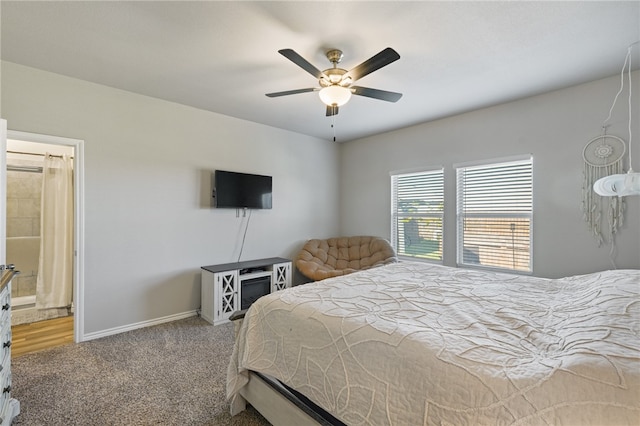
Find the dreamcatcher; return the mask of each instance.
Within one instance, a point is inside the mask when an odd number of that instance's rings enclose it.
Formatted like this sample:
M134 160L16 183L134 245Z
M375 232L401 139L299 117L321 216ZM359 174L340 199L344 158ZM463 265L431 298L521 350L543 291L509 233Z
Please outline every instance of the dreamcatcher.
M605 206L608 223L608 236L612 244L617 229L621 227L623 221L624 199L620 197L602 197L593 191L593 184L599 179L606 176L623 173L623 160L626 149L625 143L620 137L604 134L589 141L584 148L583 152L584 166L583 170L582 205L583 216L590 231L600 247L604 240L601 227L603 212Z

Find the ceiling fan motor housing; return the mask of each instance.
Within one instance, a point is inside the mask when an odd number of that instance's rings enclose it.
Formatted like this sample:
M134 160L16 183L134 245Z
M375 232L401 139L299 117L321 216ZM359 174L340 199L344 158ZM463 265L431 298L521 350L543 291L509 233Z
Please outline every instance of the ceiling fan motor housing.
M319 79L319 84L323 87L327 87L333 85L339 85L344 87L348 87L352 80L349 78L343 80L343 75L347 73L347 70L337 67L337 64L340 63L343 57L343 52L338 49L333 49L326 52L327 59L333 64L333 68L330 68L323 71L324 76Z
M333 64L334 64L334 68L338 63L340 63L343 57L343 52L340 50L336 49L332 49L332 50L327 51L326 56L329 61Z
M351 79L347 78L343 80L343 75L347 73L347 70L339 68L331 68L323 71L323 73L328 78L323 77L319 79L319 84L323 87L327 87L333 85L339 85L344 87L348 87L351 83Z

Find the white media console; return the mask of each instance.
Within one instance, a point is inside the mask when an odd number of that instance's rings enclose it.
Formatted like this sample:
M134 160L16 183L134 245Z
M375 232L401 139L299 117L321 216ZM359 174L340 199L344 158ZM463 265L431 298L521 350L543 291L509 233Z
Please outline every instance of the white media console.
M205 266L201 267L202 271L201 280L201 314L202 318L214 325L226 323L233 312L243 309L247 309L256 299L263 295L286 288L291 287L292 277L291 260L277 257L242 262Z

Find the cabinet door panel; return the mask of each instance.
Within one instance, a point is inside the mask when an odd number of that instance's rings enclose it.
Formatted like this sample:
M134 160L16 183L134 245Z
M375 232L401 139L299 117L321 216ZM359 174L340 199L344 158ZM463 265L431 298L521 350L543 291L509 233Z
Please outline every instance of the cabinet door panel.
M215 301L216 305L215 319L216 323L220 321L227 320L232 313L239 309L240 291L237 271L227 271L227 272L216 273L216 294Z
M273 275L271 283L271 292L277 291L286 288L291 287L291 262L275 264L273 266Z

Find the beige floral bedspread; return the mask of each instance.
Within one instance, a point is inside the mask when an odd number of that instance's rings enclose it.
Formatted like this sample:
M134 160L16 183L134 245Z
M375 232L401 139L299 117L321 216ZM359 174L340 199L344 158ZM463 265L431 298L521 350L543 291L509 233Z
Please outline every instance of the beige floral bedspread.
M255 370L275 377L301 392L349 425L493 425L516 424L591 425L640 424L640 270L618 270L554 280L453 268L416 262L402 262L301 286L265 296L251 307L242 325L228 370L227 395L232 401L232 415L242 405L237 392L247 383L247 370Z

